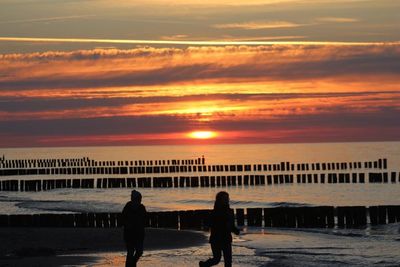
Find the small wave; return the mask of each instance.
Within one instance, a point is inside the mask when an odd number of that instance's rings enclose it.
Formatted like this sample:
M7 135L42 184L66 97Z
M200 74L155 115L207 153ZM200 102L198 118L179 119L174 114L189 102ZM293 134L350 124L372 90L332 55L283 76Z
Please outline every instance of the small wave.
M251 201L246 201L240 200L238 201L231 201L231 205L233 206L242 208L243 207L264 207L269 206L267 202Z
M0 202L16 202L25 201L29 201L32 199L24 197L8 196L0 196Z
M291 250L270 251L264 251L259 253L266 256L268 256L274 254L296 255L313 256L324 256L341 257L345 257L349 255L350 254L341 253L337 253L319 252L305 251L295 250L289 249Z
M176 201L177 203L190 204L209 204L209 205L213 204L213 201L208 200L196 199L186 199L184 200L180 200Z
M287 202L272 202L267 204L271 205L269 206L278 207L308 207L313 206L313 205L305 203L301 203Z
M338 236L349 237L357 237L361 238L368 237L367 234L363 228L363 230L359 230L359 232L353 232L358 230L353 229L344 229L340 230L334 229L314 228L299 228L297 229L290 229L290 231L299 232L309 233L314 234L322 234Z
M333 232L333 235L337 236L352 237L365 237L365 235L357 233L350 233L352 232L348 233L340 232L341 233L337 232Z
M90 202L54 201L33 201L29 202L25 202L17 203L16 206L20 208L30 209L37 210L59 212L108 212L113 211L118 212L122 210L122 206L114 204L107 203L101 202Z
M339 247L329 246L323 247L325 246L322 246L318 247L294 247L289 249L294 250L328 250L346 250L349 248L347 247ZM287 249L285 248L269 248L269 251L281 251Z
M231 204L232 206L243 207L304 207L313 206L310 204L304 203L284 202L270 202L250 201L242 200L234 201L236 200L231 200Z

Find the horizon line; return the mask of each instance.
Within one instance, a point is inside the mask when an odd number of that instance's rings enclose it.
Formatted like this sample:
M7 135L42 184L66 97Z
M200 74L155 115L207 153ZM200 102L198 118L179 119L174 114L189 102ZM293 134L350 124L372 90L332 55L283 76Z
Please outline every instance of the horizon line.
M108 39L86 38L56 38L34 37L0 37L0 42L48 42L71 43L101 43L124 44L140 44L167 45L185 45L208 46L217 46L240 45L256 46L259 45L316 45L320 46L324 45L343 46L359 46L382 45L400 45L400 41L392 41L388 42L384 41L380 42L356 42L334 41L335 42L327 41L232 41L212 40L208 41L180 40L157 40L135 39Z

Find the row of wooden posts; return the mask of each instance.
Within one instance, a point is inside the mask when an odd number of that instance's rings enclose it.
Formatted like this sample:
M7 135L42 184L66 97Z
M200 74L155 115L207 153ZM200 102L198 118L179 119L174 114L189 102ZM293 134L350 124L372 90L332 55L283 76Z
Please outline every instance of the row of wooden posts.
M15 176L38 175L102 175L106 174L111 175L144 174L186 173L223 172L278 172L299 171L303 172L312 171L324 171L337 170L341 171L366 169L387 170L387 159L380 159L376 161L364 162L364 167L362 162L311 163L297 163L283 162L276 164L251 164L219 165L205 165L204 158L200 158L195 160L192 165L192 160L184 160L185 164L181 164L180 160L171 160L171 165L169 165L170 161L161 161L156 163L167 163L162 165L142 165L143 161L139 161L137 166L129 166L129 162L118 162L117 166L113 165L95 164L92 165L59 167L55 166L45 168L43 167L22 167L18 164L12 164L0 163L0 176ZM128 166L119 165L123 163Z
M389 173L386 172L382 173L368 173L368 179L367 181L365 173L344 173L310 174L299 174L295 175L291 174L260 175L218 176L191 176L169 177L150 177L128 178L95 178L73 179L56 179L34 180L6 180L0 181L0 191L32 191L30 192L69 188L77 189L98 188L163 188L204 187L239 186L253 186L279 184L309 184L326 183L330 184L357 183L395 183L400 182L400 173L393 172Z
M400 222L400 206L376 206L366 207L362 206L344 207L320 206L316 207L287 207L265 208L251 208L243 209L239 208L234 211L237 225L242 226L271 227L306 228L362 228L368 225L376 225ZM0 227L87 227L108 228L121 227L123 224L121 213L80 213L74 214L71 213L67 214L44 214L22 215L0 215ZM181 211L149 212L147 218L147 226L155 228L190 229L207 230L209 226L209 217L211 210L191 210L189 211Z
M6 159L4 156L0 158L0 168L20 169L27 168L47 168L70 167L97 167L130 166L150 166L189 165L205 165L205 160L204 156L194 159L182 159L160 160L134 160L128 161L124 160L116 161L98 161L91 159L87 157L80 158L62 159Z

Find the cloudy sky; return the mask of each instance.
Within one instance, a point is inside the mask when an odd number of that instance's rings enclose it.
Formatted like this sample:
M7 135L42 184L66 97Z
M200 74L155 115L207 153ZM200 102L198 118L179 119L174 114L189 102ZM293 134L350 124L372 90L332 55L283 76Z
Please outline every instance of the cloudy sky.
M178 1L156 0L139 1L127 0L0 0L0 147L104 145L194 144L201 143L254 143L384 141L400 140L400 15L400 2L385 0L250 0L246 1L224 0L194 0ZM192 131L213 131L212 138L206 140L193 138Z

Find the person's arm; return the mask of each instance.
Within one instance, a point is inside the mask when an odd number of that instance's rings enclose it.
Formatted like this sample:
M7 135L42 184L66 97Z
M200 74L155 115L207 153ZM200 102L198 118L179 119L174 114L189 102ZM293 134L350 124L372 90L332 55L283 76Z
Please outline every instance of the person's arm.
M214 218L213 219L214 215L213 211L210 211L205 218L204 222L204 226L209 229L211 229L213 227L214 223L213 224Z
M232 209L230 211L230 217L229 215L230 220L230 224L231 232L232 232L237 235L241 234L240 233L240 229L236 227L234 217L234 213Z
M121 216L122 220L122 224L124 227L127 223L127 205L125 205L122 212Z
M142 222L144 227L147 227L148 217L148 215L145 207L143 204L143 209L142 213L143 211L142 217L143 222L142 220Z

